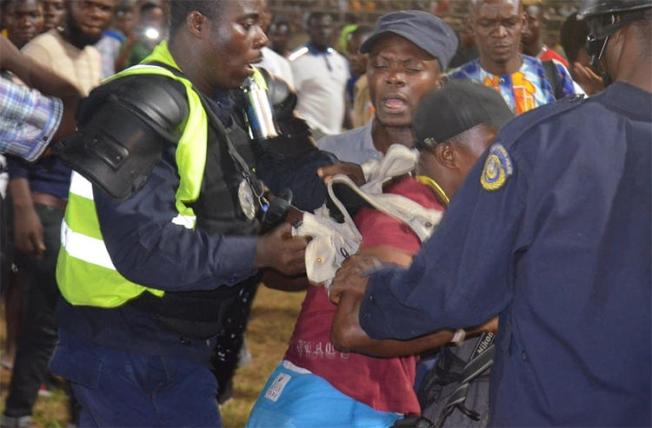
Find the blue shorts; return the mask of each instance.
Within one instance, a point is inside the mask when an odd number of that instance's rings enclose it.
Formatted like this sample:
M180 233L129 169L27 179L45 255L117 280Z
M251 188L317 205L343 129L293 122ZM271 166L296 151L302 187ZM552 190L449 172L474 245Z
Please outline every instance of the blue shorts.
M402 416L397 413L378 411L340 392L324 379L306 370L297 367L286 361L278 365L263 389L249 417L247 428L309 428L313 427L344 428L356 428L389 427Z

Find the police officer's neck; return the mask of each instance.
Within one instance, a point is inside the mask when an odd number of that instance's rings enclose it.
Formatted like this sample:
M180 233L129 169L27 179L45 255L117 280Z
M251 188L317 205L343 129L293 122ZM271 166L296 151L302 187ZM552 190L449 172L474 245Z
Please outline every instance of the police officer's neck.
M192 83L198 89L204 94L209 96L215 92L217 88L212 84L208 78L208 74L204 72L205 70L205 60L198 54L198 50L193 48L186 43L183 37L171 37L169 41L169 49L172 56L181 70Z
M648 41L646 43L634 35L630 34L624 35L625 39L622 43L622 49L612 49L610 45L606 52L608 56L616 55L616 59L611 61L617 62L612 76L615 81L623 81L648 92L652 92L652 60L649 55L652 50L652 42Z
M384 154L391 145L396 144L400 144L410 148L414 146L415 137L411 126L388 126L381 124L378 120L374 120L372 127L372 138L374 146L377 150Z

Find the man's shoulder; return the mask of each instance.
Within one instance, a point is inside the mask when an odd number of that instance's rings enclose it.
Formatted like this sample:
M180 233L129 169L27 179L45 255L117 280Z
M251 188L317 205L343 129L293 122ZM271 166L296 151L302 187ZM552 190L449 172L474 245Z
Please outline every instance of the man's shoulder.
M525 113L517 117L504 126L499 135L499 139L504 146L508 148L523 140L525 135L542 127L553 127L557 130L564 128L573 129L586 129L585 123L599 113L601 108L599 103L582 96L574 96L565 98L555 103L547 104Z
M292 51L288 57L288 61L291 63L295 63L299 60L304 59L304 60L308 58L310 50L307 46L302 46Z
M322 150L328 151L344 144L349 145L357 143L361 145L370 133L370 124L361 127L352 129L339 134L324 136L317 141L317 146Z
M568 67L568 63L567 59L555 50L545 46L545 51L537 57L542 61L554 61L558 62L564 66L564 67Z
M273 61L281 63L287 63L288 59L280 55L272 49L268 47L263 47L262 52L263 56L268 58L272 60Z
M472 76L479 73L481 70L481 66L478 59L474 59L454 69L450 70L447 74L448 77L452 79L468 79Z
M56 48L63 49L65 41L60 35L57 30L53 29L37 36L24 46L22 49L23 52L27 52L31 49L38 48L42 48L49 49Z
M336 58L339 61L346 62L348 65L348 61L345 56L344 56L334 48L328 48L328 55L332 57L332 58Z

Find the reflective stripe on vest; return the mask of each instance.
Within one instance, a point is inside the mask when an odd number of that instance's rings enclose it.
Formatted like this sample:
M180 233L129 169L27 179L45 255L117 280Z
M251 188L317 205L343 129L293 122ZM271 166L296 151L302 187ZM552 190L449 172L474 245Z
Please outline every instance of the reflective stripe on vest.
M57 263L56 277L62 295L70 304L110 308L117 307L147 291L159 297L164 296L164 291L150 288L129 281L116 270L103 240L93 196L92 183L73 171L68 203L62 229L61 238L62 244ZM175 197L175 206L179 214L170 221L187 229L194 229L196 221L195 214L190 205L199 198L206 160L208 127L207 116L200 99L189 81L162 67L142 64L130 68L106 80L110 81L122 77L147 74L165 76L183 84L186 89L189 111L187 119L182 125L183 131L177 146L175 158L180 181ZM163 41L144 62L161 62L178 69L167 47L167 43Z

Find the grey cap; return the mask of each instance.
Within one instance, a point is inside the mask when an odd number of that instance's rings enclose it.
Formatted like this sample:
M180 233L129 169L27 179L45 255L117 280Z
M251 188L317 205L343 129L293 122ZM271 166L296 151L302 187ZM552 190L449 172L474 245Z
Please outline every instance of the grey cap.
M480 124L487 124L499 129L515 116L505 102L501 95L495 90L467 80L449 80L443 88L432 90L422 98L417 108L413 122L413 127L415 131L417 149L422 150L443 142L464 132Z
M457 37L449 25L439 18L427 12L414 10L408 10L389 13L381 17L378 21L371 36L360 46L361 53L369 53L376 42L385 34L392 33L400 36L408 40L437 59L442 71L446 70L450 61L456 52L458 44Z

